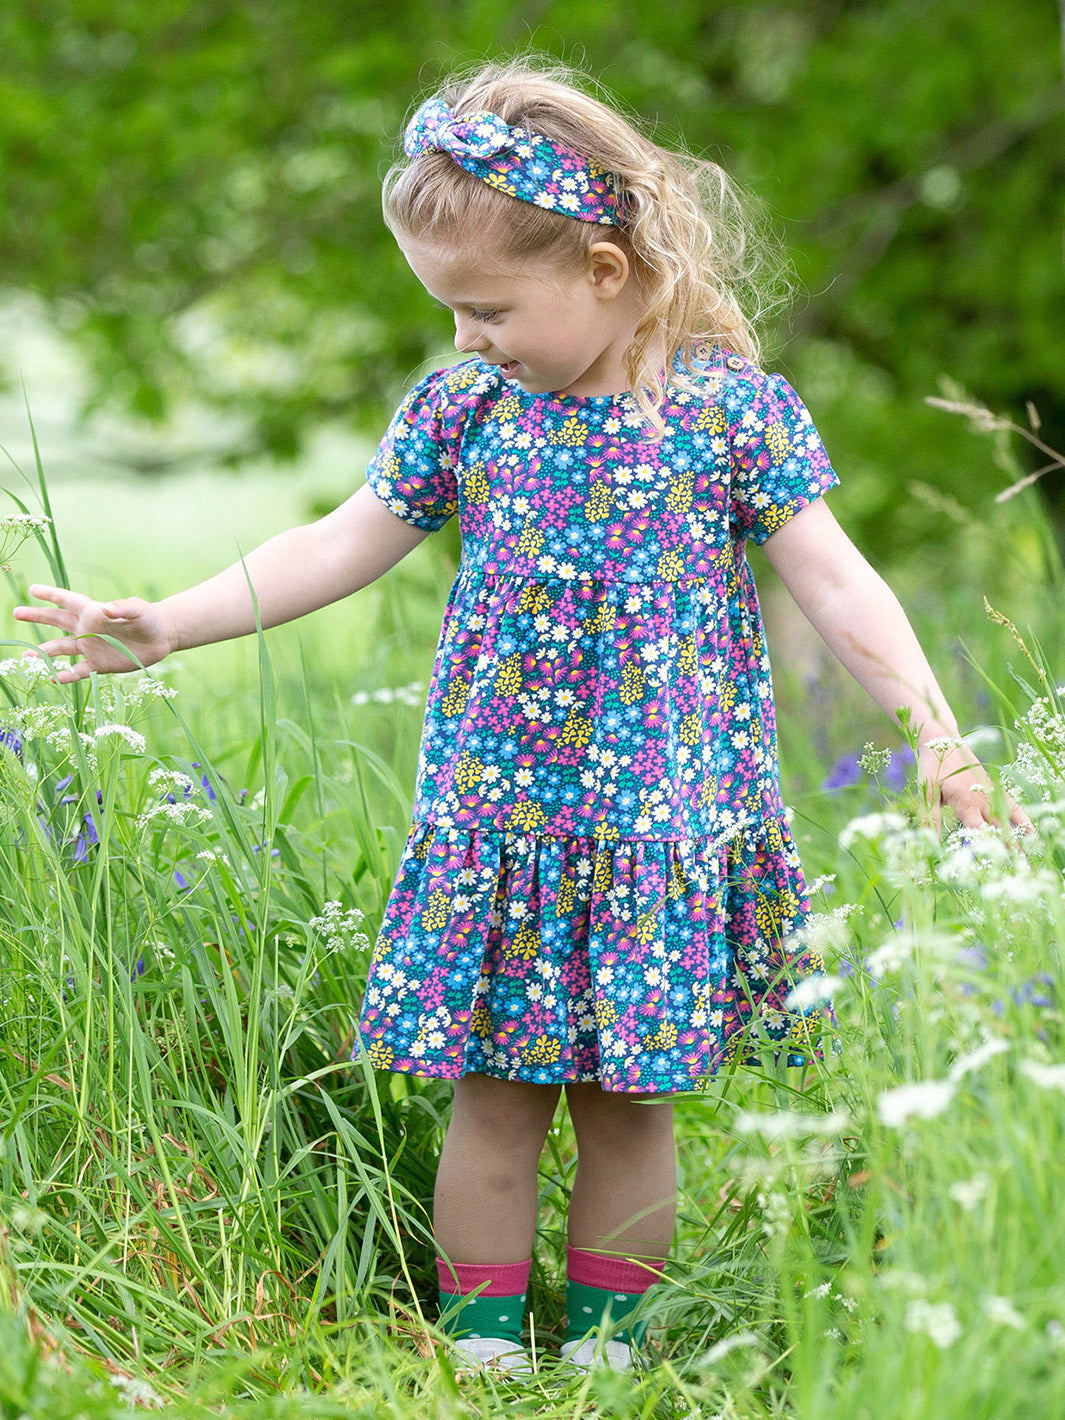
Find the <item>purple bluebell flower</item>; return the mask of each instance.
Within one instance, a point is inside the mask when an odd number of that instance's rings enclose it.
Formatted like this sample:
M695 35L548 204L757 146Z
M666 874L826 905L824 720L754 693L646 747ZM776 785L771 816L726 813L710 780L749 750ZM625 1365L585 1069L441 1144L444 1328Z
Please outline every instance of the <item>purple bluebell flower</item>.
M909 745L904 745L894 752L888 765L881 777L881 782L885 788L897 793L905 788L910 777L910 771L915 762L915 757Z
M858 763L858 756L853 753L848 753L839 757L835 762L821 785L822 790L829 792L852 786L860 781L862 772Z
M0 725L0 747L7 748L21 761L23 756L23 743L16 730Z
M82 831L74 840L69 840L66 846L73 847L73 862L88 862L88 849L99 844L99 838L92 814L85 814L82 821Z
M205 790L209 801L216 801L217 795L206 773L202 771L201 766L198 762L192 762L192 768L197 769L201 769L200 783Z

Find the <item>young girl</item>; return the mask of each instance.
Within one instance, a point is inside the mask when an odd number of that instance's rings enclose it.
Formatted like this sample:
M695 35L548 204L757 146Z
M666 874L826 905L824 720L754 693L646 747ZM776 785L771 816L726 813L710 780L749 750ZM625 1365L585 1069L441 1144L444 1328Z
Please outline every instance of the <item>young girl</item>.
M567 1359L627 1367L640 1333L630 1314L661 1270L674 1233L675 1165L671 1095L703 1088L722 1064L760 1044L795 1055L816 1050L816 1016L791 1007L794 983L822 967L813 953L788 945L808 906L780 796L769 664L745 542L758 542L822 638L887 713L907 712L923 746L919 766L931 796L972 827L989 821L989 792L897 601L838 527L822 497L837 481L805 406L782 379L760 371L756 338L733 293L743 243L725 174L661 150L616 113L566 82L524 65L487 69L418 108L386 188L385 217L418 281L454 315L460 363L430 375L404 401L371 463L366 486L320 522L283 533L219 576L153 605L135 598L103 605L71 590L32 588L50 607L17 609L18 618L59 628L47 654L80 657L59 679L133 668L99 633L119 639L142 666L180 649L253 632L252 581L264 627L295 618L368 585L458 511L464 552L445 615L429 694L410 834L377 941L361 1015L361 1039L375 1066L454 1080L454 1106L437 1176L435 1206L443 1326L466 1361L522 1365L521 1327L536 1221L538 1159L563 1086L580 1151L568 1220Z

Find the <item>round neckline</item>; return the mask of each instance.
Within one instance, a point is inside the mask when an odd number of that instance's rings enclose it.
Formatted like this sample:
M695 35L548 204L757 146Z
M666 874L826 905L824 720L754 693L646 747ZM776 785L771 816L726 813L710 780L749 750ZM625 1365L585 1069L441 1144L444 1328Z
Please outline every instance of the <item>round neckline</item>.
M635 409L640 408L635 396L629 388L615 394L599 395L584 395L555 392L536 393L526 390L517 382L500 375L498 367L485 362L475 354L472 359L479 363L484 371L500 381L501 386L509 393L516 393L530 400L542 400L552 403L596 404L625 402ZM664 380L663 387L665 393L677 393L683 388L675 383L672 375L677 372L675 358L671 377ZM715 346L712 351L723 360L731 353L720 346ZM721 372L705 370L706 378L718 378Z

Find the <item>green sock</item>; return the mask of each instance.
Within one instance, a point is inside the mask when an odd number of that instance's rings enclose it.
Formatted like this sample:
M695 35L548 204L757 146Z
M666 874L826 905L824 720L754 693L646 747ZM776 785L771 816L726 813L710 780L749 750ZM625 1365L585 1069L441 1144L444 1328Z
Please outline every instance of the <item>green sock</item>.
M642 1299L644 1292L630 1293L609 1290L584 1284L568 1279L566 1289L566 1341L582 1340L593 1328L600 1327L609 1310L610 1339L641 1347L647 1328L646 1323L641 1321L631 1326L617 1324L626 1319Z
M440 1308L440 1326L446 1334L456 1337L495 1337L511 1340L519 1347L522 1342L522 1328L526 1293L498 1296L462 1296L441 1290L439 1294Z

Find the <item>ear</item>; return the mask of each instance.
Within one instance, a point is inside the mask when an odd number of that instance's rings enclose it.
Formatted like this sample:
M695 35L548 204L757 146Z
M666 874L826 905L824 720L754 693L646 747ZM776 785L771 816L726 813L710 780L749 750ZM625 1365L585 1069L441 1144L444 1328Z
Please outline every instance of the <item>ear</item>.
M629 258L621 247L612 242L602 241L592 245L586 252L587 276L597 295L610 301L619 295L627 283L631 270Z

